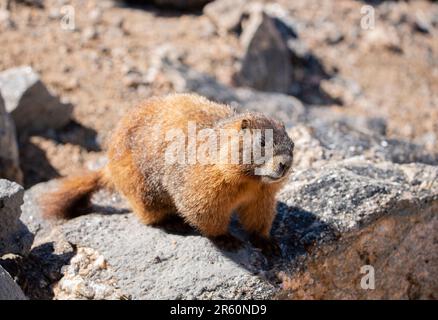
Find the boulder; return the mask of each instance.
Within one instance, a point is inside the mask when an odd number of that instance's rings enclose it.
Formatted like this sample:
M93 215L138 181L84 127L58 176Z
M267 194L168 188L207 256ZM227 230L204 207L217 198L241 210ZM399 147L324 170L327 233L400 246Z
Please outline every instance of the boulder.
M316 213L322 224L328 224L338 232L337 239L324 244L322 238L314 243L300 262L300 267L290 275L283 275L283 287L288 291L282 298L302 299L437 299L438 277L438 243L436 237L438 229L438 200L437 167L417 164L401 165L390 163L381 163L377 165L367 162L349 160L341 163L328 165L319 169L306 170L294 176L295 182L286 187L281 196L288 199L286 204L295 206L305 211Z
M12 116L18 132L32 132L44 130L50 128L56 129L64 126L69 122L73 108L71 104L61 102L59 98L51 94L40 79L38 74L29 66L25 66L10 69L0 72L0 91L5 101L6 110Z
M281 257L268 258L248 243L246 233L241 230L237 221L232 221L231 232L244 241L244 246L236 252L223 251L214 246L209 240L192 231L182 235L165 229L143 226L119 197L106 192L99 192L93 199L93 214L79 217L63 223L54 223L41 220L36 199L55 186L52 182L35 186L26 193L23 218L32 230L39 230L30 256L36 261L43 261L46 265L41 272L40 278L51 279L47 274L59 273L46 288L54 298L83 299L87 298L142 299L270 298L277 297L285 287L289 298L316 297L367 298L382 297L387 298L434 297L437 277L436 243L438 195L438 167L421 164L397 164L390 162L373 162L354 157L345 160L333 161L313 168L297 169L279 195L278 212L271 235L280 243ZM359 289L362 265L373 265L377 273L381 292ZM54 251L54 246L58 259L47 259ZM338 288L337 279L345 286ZM349 273L344 278L341 270Z
M19 164L19 157L17 141L16 137L15 126L12 119L6 111L3 99L0 93L0 178L2 178L22 183L23 176Z
M308 46L304 39L300 36L307 27L305 22L293 17L290 12L278 3L269 3L258 1L241 1L217 0L205 6L203 12L215 26L218 34L223 35L229 32L234 32L239 35L241 43L241 49L237 66L232 78L235 85L250 87L262 91L287 93L298 97L307 104L324 105L347 103L358 94L356 88L350 87L352 80L340 81L326 81L336 76L334 71L326 68ZM341 41L339 37L333 36L333 41ZM361 97L360 104L369 102Z
M248 248L235 253L224 252L215 247L209 240L194 232L182 235L168 232L162 229L145 226L132 214L126 211L127 206L118 196L102 192L94 197L95 209L112 207L120 209L106 211L107 214L92 214L63 223L54 225L41 219L36 200L40 195L53 187L49 182L35 186L27 192L24 208L26 222L32 230L38 230L31 256L32 261L40 261L45 264L39 278L57 280L43 288L54 291L45 295L58 299L103 299L208 299L267 298L273 295L273 286L254 273L258 268L252 265L265 264L265 258L256 250ZM27 270L26 274L34 275L33 281L38 282L35 272L40 264L36 262L34 270ZM40 288L35 284L36 291L27 293L31 296L41 296ZM25 283L32 283L28 278ZM52 276L57 272L59 276Z
M14 281L6 270L3 269L1 265L0 266L0 300L26 300L26 298L24 294L20 288Z
M254 88L258 90L274 92L289 93L296 95L300 94L306 97L315 85L315 79L326 79L330 76L298 35L303 28L303 23L293 18L285 8L276 3L268 3L241 1L217 0L204 7L204 13L215 25L219 34L225 34L229 32L235 32L239 34L242 47L242 52L238 66L233 78L235 84ZM321 99L329 99L321 93L321 97L311 97L312 103L320 103Z
M242 59L240 69L235 75L234 79L239 85L251 87L262 91L266 91L288 93L292 82L292 65L291 56L287 44L282 36L281 31L277 28L276 19L266 13L263 9L259 8L252 10L248 21L243 28L241 36L241 42L244 49L244 55Z
M33 236L25 225L20 221L21 209L20 207L23 203L23 197L24 191L22 187L16 183L8 181L9 180L0 179L0 256L10 253L25 255L29 252L33 240Z

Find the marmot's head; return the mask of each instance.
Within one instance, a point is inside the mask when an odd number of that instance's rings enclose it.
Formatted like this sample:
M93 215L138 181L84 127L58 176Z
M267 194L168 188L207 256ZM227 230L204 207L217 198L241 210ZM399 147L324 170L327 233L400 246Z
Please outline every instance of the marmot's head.
M294 143L288 135L285 129L284 124L265 115L260 113L246 113L237 115L231 118L222 121L218 123L217 128L222 129L231 129L239 132L238 139L234 140L234 150L239 150L238 163L232 161L223 166L224 170L229 170L238 171L245 176L261 180L264 183L274 183L283 180L290 172L293 160ZM229 156L233 149L233 146L223 153ZM221 149L229 147L221 145Z

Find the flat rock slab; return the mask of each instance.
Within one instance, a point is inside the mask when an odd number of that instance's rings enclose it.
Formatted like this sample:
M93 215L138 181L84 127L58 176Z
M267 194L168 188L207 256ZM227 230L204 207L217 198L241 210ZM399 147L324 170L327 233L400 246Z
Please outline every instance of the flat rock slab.
M50 223L41 220L35 199L55 186L52 182L38 185L26 192L23 219L37 236L30 257L46 264L40 276L47 280L51 276L44 273L59 273L43 290L52 290L52 298L97 299L190 299L226 299L249 298L262 299L275 297L283 285L305 265L304 261L311 251L342 241L352 233L364 230L386 216L393 215L401 204L409 203L411 213L414 217L437 201L438 189L437 179L438 169L432 166L417 164L401 165L385 162L378 164L353 158L348 160L330 163L318 168L297 171L279 195L278 214L273 227L273 236L279 241L283 256L276 258L267 258L248 243L236 253L219 250L207 239L194 232L181 235L158 228L144 226L131 214L126 212L127 205L117 196L104 192L98 193L94 198L94 214L79 217L67 222ZM231 231L246 242L246 235L239 227L237 222L233 222Z
M51 224L40 219L34 200L48 188L48 184L40 184L30 190L26 195L24 210L26 216L25 220L38 235L34 245L37 255L44 256L49 253L39 249L49 242L54 242L55 250L64 247L55 253L59 256L72 250L66 243L73 244L75 252L71 260L69 255L64 263L81 265L75 270L64 268L63 277L55 289L55 297L61 298L78 299L94 297L109 299L120 299L127 297L134 299L226 299L251 298L258 299L267 298L273 295L274 287L254 273L266 259L255 249L244 249L234 253L222 252L207 239L195 233L184 235L172 234L158 228L145 226L131 213L110 212L110 214L94 214L83 216L61 224ZM121 199L103 192L97 195L96 202L102 207L107 207L112 198L116 207L123 203ZM94 264L98 256L102 256L102 268ZM78 261L78 254L85 261ZM53 246L46 249L52 252Z

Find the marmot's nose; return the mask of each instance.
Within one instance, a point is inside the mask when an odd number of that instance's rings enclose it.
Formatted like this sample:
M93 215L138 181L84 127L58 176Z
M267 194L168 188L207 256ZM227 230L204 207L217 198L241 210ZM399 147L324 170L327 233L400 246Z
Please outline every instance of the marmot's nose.
M292 160L290 157L286 156L285 156L280 159L279 160L277 164L277 171L279 175L283 176L289 169L291 165Z

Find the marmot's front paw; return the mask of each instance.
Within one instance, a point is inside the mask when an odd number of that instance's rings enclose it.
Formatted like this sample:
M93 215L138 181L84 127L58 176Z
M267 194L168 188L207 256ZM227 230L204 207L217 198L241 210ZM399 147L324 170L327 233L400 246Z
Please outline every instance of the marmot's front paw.
M219 249L227 251L236 251L243 247L243 242L239 239L229 233L227 233L227 234L210 238L212 241Z
M266 238L257 234L252 234L250 237L250 241L253 246L261 250L264 255L269 257L274 256L279 256L281 255L281 251L280 247L278 243L275 239L271 238Z

